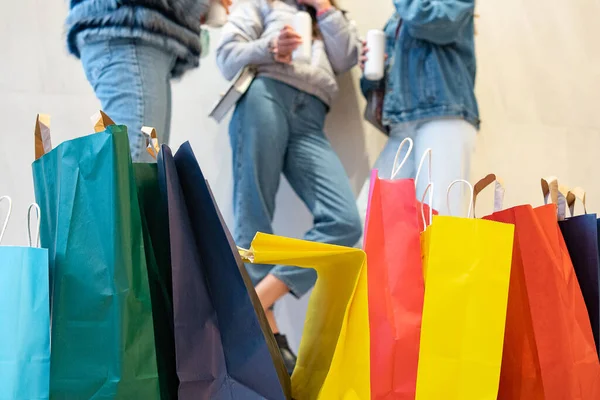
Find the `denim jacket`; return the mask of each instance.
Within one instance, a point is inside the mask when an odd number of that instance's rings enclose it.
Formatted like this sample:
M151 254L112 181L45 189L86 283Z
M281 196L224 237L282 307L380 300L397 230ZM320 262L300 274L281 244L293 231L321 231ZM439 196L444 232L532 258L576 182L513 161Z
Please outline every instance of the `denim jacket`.
M476 69L476 61L474 43L474 10L475 0L394 0L397 11L385 26L387 60L385 78L381 81L369 81L362 77L361 88L365 95L372 90L385 90L382 113L382 123L387 126L410 121L448 117L459 117L479 128L480 121L477 102L474 92Z

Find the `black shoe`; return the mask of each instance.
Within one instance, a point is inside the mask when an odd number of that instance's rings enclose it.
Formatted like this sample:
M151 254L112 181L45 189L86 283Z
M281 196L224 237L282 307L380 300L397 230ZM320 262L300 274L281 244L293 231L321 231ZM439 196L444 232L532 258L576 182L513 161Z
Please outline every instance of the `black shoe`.
M290 348L287 340L286 336L278 333L274 335L279 348L286 368L289 374L292 375L293 371L295 367L297 358Z

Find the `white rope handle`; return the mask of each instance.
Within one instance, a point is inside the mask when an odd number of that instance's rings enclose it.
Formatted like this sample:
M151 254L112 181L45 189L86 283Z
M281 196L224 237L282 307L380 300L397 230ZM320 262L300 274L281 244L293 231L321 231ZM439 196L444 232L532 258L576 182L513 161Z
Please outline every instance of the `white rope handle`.
M403 166L406 162L412 151L414 143L411 138L405 138L400 144L396 153L392 170L391 179L395 179L398 174ZM406 142L410 145L403 159L398 166L398 161L403 148Z
M453 186L459 183L461 183L467 185L470 191L470 197L469 195L470 200L468 214L467 213L467 218L471 218L471 217L473 213L473 199L474 189L472 185L467 181L462 179L459 179L454 181L448 186L447 193L447 206L449 215L452 215L451 211L450 202L450 193Z
M424 163L426 158L428 158L428 183L432 183L432 150L431 148L427 148L424 153L420 161L415 178L415 187L416 189L417 185Z
M3 238L11 215L12 209L12 199L8 196L2 196L4 197L0 197L0 202L1 204L3 200L8 202L8 208L6 216L3 223L2 228L0 232L0 242L1 244Z
M33 203L28 207L27 221L28 235L28 239L29 247L40 247L40 231L41 219L40 217L41 213L40 208L37 203ZM37 237L36 235L35 245L32 239L31 220L31 214L32 210L36 210L36 216L37 220L36 227Z
M429 182L421 198L421 202L420 206L421 210L421 214L423 221L423 228L426 229L428 225L430 225L431 225L433 216L433 196L434 186L433 182ZM429 193L429 224L426 221L424 209L424 203L427 193Z

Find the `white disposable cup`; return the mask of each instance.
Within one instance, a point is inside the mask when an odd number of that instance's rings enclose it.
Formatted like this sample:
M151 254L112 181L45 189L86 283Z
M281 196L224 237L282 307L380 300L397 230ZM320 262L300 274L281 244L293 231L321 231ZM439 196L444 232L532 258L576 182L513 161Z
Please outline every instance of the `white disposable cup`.
M205 25L210 26L208 27L218 28L223 26L227 23L228 19L227 11L226 10L219 0L213 0L210 2L210 6L206 16Z
M382 79L384 76L385 54L385 35L383 31L379 30L370 30L367 34L366 44L368 48L367 59L364 70L364 75L367 80L376 81Z
M293 29L302 37L302 42L298 48L293 52L293 60L299 62L306 63L310 63L312 58L312 20L309 13L304 11L298 11L295 15L293 21Z

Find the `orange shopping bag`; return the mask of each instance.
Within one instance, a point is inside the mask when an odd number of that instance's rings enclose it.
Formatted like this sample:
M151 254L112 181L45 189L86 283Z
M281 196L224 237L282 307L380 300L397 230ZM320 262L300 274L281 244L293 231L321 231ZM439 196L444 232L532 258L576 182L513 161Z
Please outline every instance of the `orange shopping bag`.
M415 181L411 179L393 179L399 169L394 164L392 180L380 180L376 170L372 171L370 195L365 230L365 241L364 246L368 262L368 285L371 362L371 399L414 399L415 395L424 292L420 242L420 233L423 229L420 203L416 200ZM398 153L406 142L411 140L407 138L400 146ZM421 165L426 156L431 155L429 150L423 157ZM406 157L411 153L409 148Z
M515 234L504 347L498 399L507 400L583 400L600 398L600 368L589 321L581 293L568 256L557 222L557 208L552 204L534 209L529 205L523 205L495 213L485 219L515 224Z

